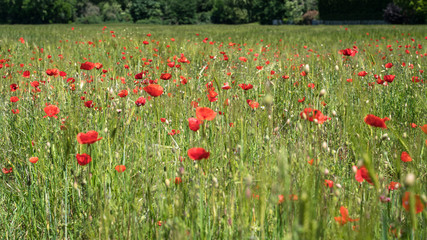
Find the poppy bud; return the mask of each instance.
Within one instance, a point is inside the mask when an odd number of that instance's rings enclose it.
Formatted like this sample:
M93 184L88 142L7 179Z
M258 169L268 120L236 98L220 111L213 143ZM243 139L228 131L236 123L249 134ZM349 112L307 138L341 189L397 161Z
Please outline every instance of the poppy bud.
M328 147L328 146L327 142L323 142L322 144L322 148L327 149Z
M252 178L250 175L248 176L244 179L247 186L250 186L252 183Z
M326 90L324 89L322 89L319 94L319 97L321 97L325 95L326 95Z
M170 185L170 180L168 179L166 179L165 182L166 187L169 187Z
M307 117L306 113L303 112L302 115L302 117L305 121L307 118Z
M304 65L304 71L308 73L309 71L310 73L310 68L308 64Z
M250 198L251 196L251 191L249 187L247 188L246 189L245 194L247 198Z
M382 139L383 141L388 139L388 134L386 133L381 137L381 141Z
M218 181L216 177L213 177L213 178L212 180L214 185L217 189L218 185Z
M327 175L329 174L329 171L326 167L324 170L324 174Z
M334 110L333 109L332 114L334 117L337 115L337 112Z
M353 166L352 169L353 172L356 173L357 173L357 169L358 171L357 166Z
M413 186L415 182L416 178L414 174L412 173L408 173L407 177L406 175L405 181L406 185L411 186Z

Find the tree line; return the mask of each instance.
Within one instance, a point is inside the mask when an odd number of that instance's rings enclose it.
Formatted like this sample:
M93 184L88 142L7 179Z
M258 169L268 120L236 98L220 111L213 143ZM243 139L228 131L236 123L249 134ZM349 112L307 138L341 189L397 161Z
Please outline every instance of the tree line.
M331 20L380 20L384 19L392 23L424 23L427 19L427 0L0 0L0 23L21 24L72 23L131 22L153 24L202 24L206 23L229 24L240 24L256 22L263 24L271 24L275 21L279 23L310 24L314 19Z

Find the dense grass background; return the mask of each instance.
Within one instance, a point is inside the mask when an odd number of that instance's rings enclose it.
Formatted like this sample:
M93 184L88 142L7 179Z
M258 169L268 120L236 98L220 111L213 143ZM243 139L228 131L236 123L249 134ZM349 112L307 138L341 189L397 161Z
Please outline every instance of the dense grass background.
M406 191L418 194L425 205L427 170L426 135L419 127L411 128L411 122L421 126L427 123L427 94L424 83L410 81L415 76L425 80L427 39L424 26L318 26L314 27L245 25L239 26L166 26L110 25L103 31L103 25L74 25L18 26L0 26L0 59L10 59L1 67L0 168L13 168L13 173L0 174L0 239L74 238L125 239L357 239L427 239L426 210L418 214L407 212L402 206L402 197ZM134 101L139 97L149 95L139 88L136 94L131 90L144 85L134 83L134 75L148 69L147 79L158 79L165 92L162 96L147 101L146 106L136 107ZM212 121L205 121L198 132L189 130L187 118L196 117L192 101L221 113ZM321 125L302 119L299 114L307 107L317 108L332 119ZM103 139L89 146L77 144L76 134L96 129ZM355 180L354 166L366 165L376 184L360 183ZM210 158L194 162L187 157L187 149L200 146L210 152ZM385 129L371 127L362 120L368 114L390 118ZM335 221L341 206L348 208L350 217L361 219L342 226ZM45 103L56 104L60 109L59 118L43 118ZM182 63L181 69L167 67L167 61L183 53L191 63ZM396 74L395 80L387 86L376 84L373 75ZM102 63L105 74L99 70L81 71L80 64L87 61ZM209 103L205 85L211 81L219 94L216 102ZM75 156L78 152L90 154L93 160L88 166L78 166ZM358 46L358 53L345 62L338 50ZM45 70L55 68L68 73L65 78L47 76ZM407 151L414 161L405 163L400 159L401 151ZM394 191L387 191L390 181L400 182L401 187ZM259 102L260 108L253 110L246 102L247 98ZM39 81L41 92L32 93L31 81ZM416 176L414 185L405 183L405 179L410 172ZM254 89L243 91L238 83L253 83ZM172 80L160 80L160 73L172 73ZM66 81L70 76L76 79L74 92ZM126 88L130 94L122 99L116 94ZM118 173L114 168L120 164L126 166L126 172ZM92 100L97 109L83 106L86 100ZM220 89L224 82L230 82L231 90ZM308 76L301 76L305 64L309 66ZM323 184L326 179L335 183L331 189ZM12 93L9 86L15 82L20 87ZM30 79L22 77L22 71L31 71ZM369 73L364 79L356 74L361 70ZM179 84L181 75L189 80L186 85ZM18 96L21 101L10 103L10 96ZM389 197L391 201L384 203L379 200L380 196ZM40 160L33 165L28 159L37 156ZM170 136L171 129L180 130L179 134ZM395 64L391 69L385 69L386 62ZM224 61L221 51L225 52L230 60ZM180 177L183 183L175 184L175 177ZM284 195L284 201L279 204L279 195ZM240 61L238 57L247 57L247 62ZM93 76L93 82L87 83L88 76ZM19 114L13 114L11 109L19 109ZM327 91L325 96L320 94L321 88ZM223 104L226 99L230 100L229 107ZM314 158L313 166L307 162ZM297 102L305 96L304 103Z

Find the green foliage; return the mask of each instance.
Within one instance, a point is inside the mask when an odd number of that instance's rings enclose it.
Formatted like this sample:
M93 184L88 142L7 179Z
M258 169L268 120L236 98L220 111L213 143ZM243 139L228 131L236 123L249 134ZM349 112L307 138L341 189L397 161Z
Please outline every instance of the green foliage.
M212 18L211 18L213 23L232 24L241 24L249 22L249 12L243 3L239 1L227 0L215 0L213 7L212 14Z
M257 5L259 12L258 11L259 22L262 24L272 24L273 20L281 20L284 18L286 9L286 5L282 4L285 2L282 0L274 0L272 1L259 1L258 6Z
M101 23L102 21L103 20L101 15L100 8L96 5L89 1L88 1L84 3L81 14L80 15L77 19L77 22L81 23L90 24Z
M127 11L123 11L121 6L117 1L114 1L110 2L106 2L101 4L101 12L103 19L104 22L121 22L125 21L126 22L131 20L131 16L130 15Z
M319 0L318 6L319 10L320 19L325 20L383 20L383 11L386 7L388 3L392 2L392 0L378 0L374 1L370 0Z
M403 9L403 14L405 15L406 19L406 23L418 24L427 23L427 0L394 0L395 4Z
M197 7L196 0L169 0L167 4L170 10L170 14L169 17L171 22L169 23L174 24L191 24L196 23L197 19L196 20L196 15Z
M288 0L287 2L286 0L285 6L286 16L288 20L289 21L296 24L302 24L303 20L303 16L302 18L305 8L304 10L305 5L304 5L302 0Z
M424 43L425 26L350 26L345 30L336 26L262 26L255 24L236 26L144 26L124 24L99 25L74 25L74 32L67 24L42 26L0 25L0 75L2 79L0 86L0 169L13 167L13 172L5 174L0 170L0 239L305 239L309 240L322 239L370 240L377 239L427 239L426 209L417 215L402 208L402 197L406 191L419 195L425 204L427 176L427 154L426 135L419 126L426 124L427 103L425 81L425 49L397 47ZM195 117L194 100L202 107L209 107L218 113L213 121L203 121L197 133L189 129L187 118ZM356 182L352 166L366 163L375 185ZM306 120L300 113L306 108L315 108L332 118L322 124ZM155 80L164 88L164 95L149 100L142 81ZM82 145L77 142L77 133L96 129L102 139L94 144ZM390 118L386 129L371 127L363 121L367 114ZM202 147L210 152L210 158L199 161L190 160L186 151L193 147ZM336 222L342 205L348 209L348 217L360 220L342 225ZM57 119L44 116L46 103L57 105L60 110ZM375 83L374 74L395 76L395 80L386 86ZM210 102L207 97L206 84L213 83L219 101ZM88 153L92 158L90 165L80 166L76 160L76 154ZM102 63L102 69L80 70L80 63L85 61ZM338 50L357 47L358 53L352 57L343 57ZM182 52L189 61L171 69L167 64L169 59L177 64ZM53 67L65 72L68 76L48 76L45 71ZM401 162L401 151L408 151L413 161ZM147 98L145 106L137 107L134 101L140 97ZM244 91L239 87L240 83L253 84L252 90ZM253 109L246 103L249 99L259 102L259 108ZM399 188L393 191L388 189L391 181L399 182ZM143 80L134 79L135 74L148 70ZM170 80L159 80L164 71L173 75ZM117 173L115 165L126 165L126 172ZM127 89L130 94L122 99L117 92ZM88 109L83 102L93 100L94 107ZM364 70L370 73L365 77L359 77L357 73ZM20 89L12 92L10 86L17 83ZM29 157L39 157L35 164L29 162ZM413 181L406 181L408 174L414 174ZM333 181L332 187L325 186L325 180ZM221 88L227 81L231 88L227 90ZM181 76L189 80L185 85L180 82ZM385 63L393 63L393 68L385 69ZM11 96L19 97L19 102L11 102ZM224 51L229 59L225 61L220 51ZM23 77L23 71L29 71L31 76ZM32 86L31 82L39 82L38 89ZM214 44L202 43L206 37ZM169 135L173 128L180 134ZM67 82L69 77L76 79L75 83ZM117 37L111 37L109 31L114 31ZM177 176L183 181L175 183ZM301 77L303 70L309 73ZM420 81L411 81L416 76Z
M138 21L139 20L143 20L154 19L159 20L161 19L163 14L161 9L161 5L162 6L160 1L152 0L132 0L130 6L130 15L131 15L134 22Z
M394 0L259 0L120 0L0 0L0 23L21 23L25 24L62 23L76 22L83 23L118 22L126 22L131 21L140 23L163 24L192 24L203 23L240 24L256 22L267 25L272 24L273 20L282 20L300 25L304 22L303 15L309 11L318 10L322 20L382 20L384 11L388 3ZM427 21L427 0L395 0L395 4L403 9L404 23L422 23Z
M74 0L69 1L65 0L57 0L53 1L49 0L0 0L0 23L25 24L32 24L55 23L66 23L70 22L74 20L75 7L76 3Z

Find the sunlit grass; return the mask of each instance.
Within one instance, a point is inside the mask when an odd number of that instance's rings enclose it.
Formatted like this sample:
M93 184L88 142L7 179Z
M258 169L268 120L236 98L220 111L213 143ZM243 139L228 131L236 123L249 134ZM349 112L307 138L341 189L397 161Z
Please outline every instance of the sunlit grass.
M412 81L414 76L424 80L427 62L424 26L319 26L314 27L245 25L239 26L172 26L108 25L105 30L102 25L49 25L45 26L0 26L0 59L4 59L0 73L2 79L1 90L0 168L13 168L13 172L6 174L0 173L0 235L2 239L76 238L123 239L359 239L426 239L426 211L416 214L402 208L402 198L406 191L419 195L425 206L426 199L426 134L419 128L427 123L427 96L424 83ZM197 117L193 101L200 107L209 107L218 113L213 121L204 121L197 132L190 130L187 119ZM309 107L319 110L331 119L321 125L306 120L299 114ZM161 97L150 97L142 88L144 78L155 80L165 89ZM77 142L76 134L96 130L102 139L90 145L82 145ZM363 121L367 114L390 118L386 129L371 127ZM356 182L353 166L367 166L374 184ZM186 152L196 146L210 151L210 158L198 161L191 161ZM340 215L340 206L348 208L350 218L360 220L341 225L333 219ZM44 109L47 103L59 106L58 119L45 116ZM397 76L388 86L377 84L373 74ZM208 101L206 86L210 81L218 94L216 102ZM345 60L339 50L358 46L358 54ZM87 166L79 166L75 154L89 154L92 160ZM86 61L104 64L101 69L83 70L79 67ZM46 70L55 68L65 72L67 77L47 76ZM413 162L402 162L400 157L404 150L411 155ZM147 99L145 106L136 107L135 102L141 95ZM392 192L387 189L391 181L400 183L400 187ZM245 91L238 87L240 83L253 84L253 89ZM259 108L253 110L247 102L248 98L259 103ZM133 76L145 70L149 71L143 79L137 80ZM173 74L170 80L161 80L160 75L165 72ZM40 81L39 92L33 92L32 81ZM167 60L180 64L181 68L169 68ZM414 183L404 181L410 173L416 176ZM178 63L182 53L191 63ZM121 174L115 170L116 165L127 166ZM332 189L324 185L325 179L334 181ZM84 102L93 100L94 108L86 108ZM125 89L130 93L121 99L118 93ZM16 92L9 89L13 82L20 87ZM227 91L221 88L227 81L232 88ZM357 76L361 70L369 73L364 78ZM21 75L27 70L32 73L28 79ZM75 90L67 79L75 78ZM35 164L29 162L30 157L39 157ZM13 103L9 100L16 95L20 101ZM393 68L385 69L385 63L393 63ZM380 197L390 198L389 202L381 202ZM181 76L189 82L181 85ZM247 57L247 62L240 61L238 57ZM172 129L181 133L171 136ZM11 110L20 109L17 115Z

